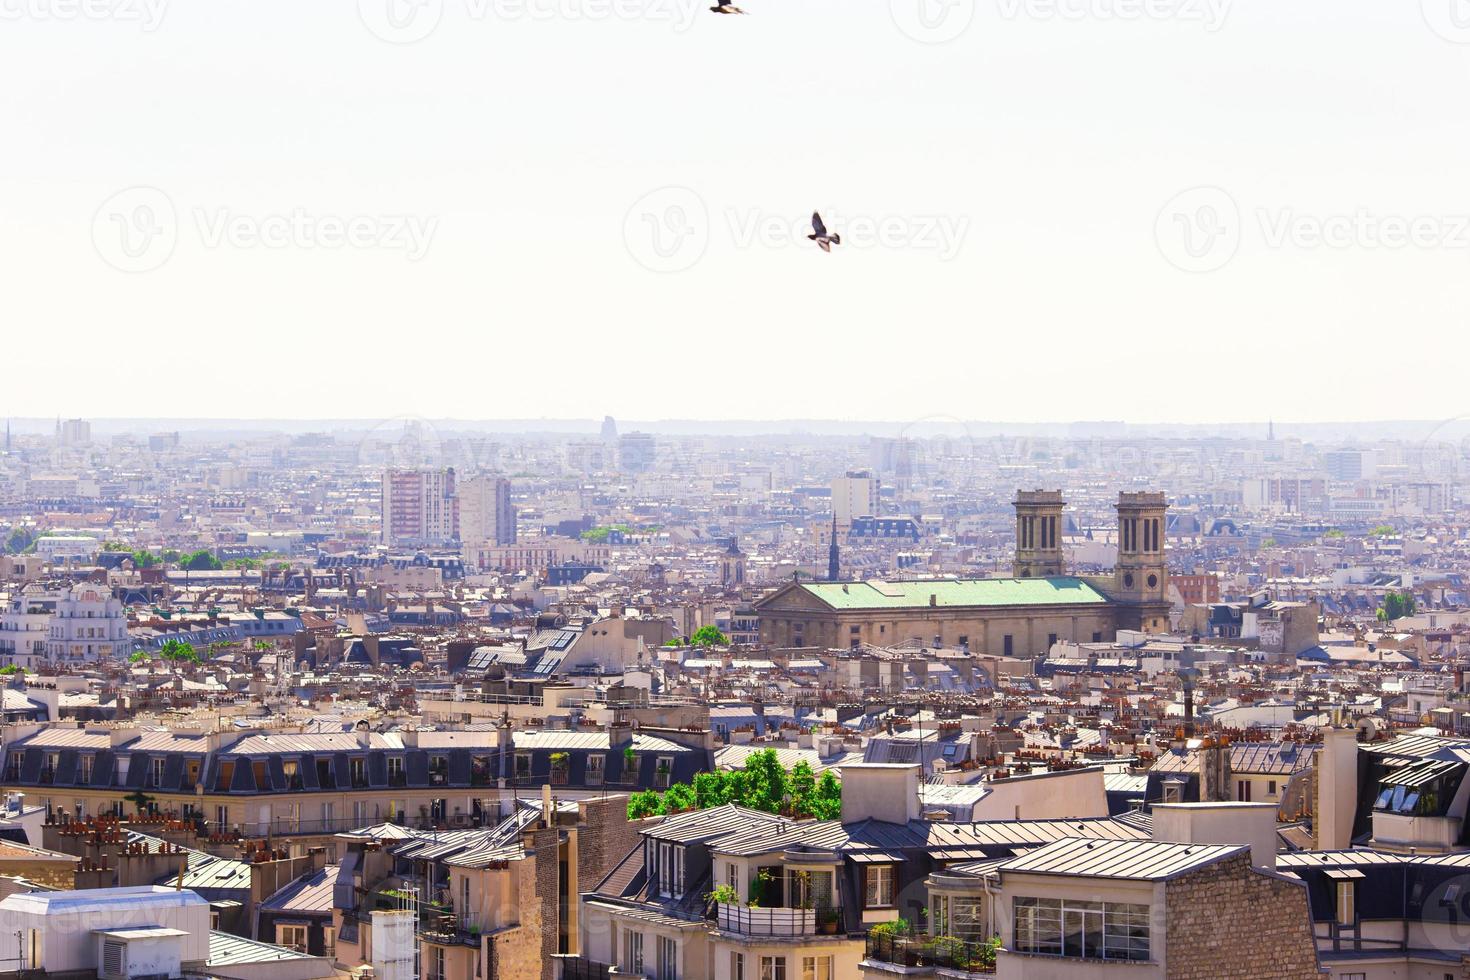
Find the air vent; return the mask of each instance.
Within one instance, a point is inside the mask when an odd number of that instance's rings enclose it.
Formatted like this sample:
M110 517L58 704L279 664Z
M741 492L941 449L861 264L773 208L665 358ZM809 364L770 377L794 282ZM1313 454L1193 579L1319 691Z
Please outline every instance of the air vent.
M101 968L98 975L104 980L127 980L127 943L116 940L106 940L103 945Z

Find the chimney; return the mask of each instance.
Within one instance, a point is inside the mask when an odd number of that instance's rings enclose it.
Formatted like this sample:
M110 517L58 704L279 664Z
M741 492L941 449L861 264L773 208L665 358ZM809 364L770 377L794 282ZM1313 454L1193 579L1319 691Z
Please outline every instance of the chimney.
M1209 802L1205 803L1153 804L1153 840L1167 842L1216 845L1245 845L1251 847L1251 862L1254 867L1269 870L1275 868L1277 831L1276 805L1271 803Z
M1333 728L1325 729L1323 747L1318 750L1315 761L1318 783L1317 812L1313 815L1318 850L1341 850L1350 847L1356 815L1358 790L1358 748L1355 728Z
M845 824L870 818L882 822L900 824L921 819L922 813L919 799L920 765L855 763L841 766L842 796L841 820Z

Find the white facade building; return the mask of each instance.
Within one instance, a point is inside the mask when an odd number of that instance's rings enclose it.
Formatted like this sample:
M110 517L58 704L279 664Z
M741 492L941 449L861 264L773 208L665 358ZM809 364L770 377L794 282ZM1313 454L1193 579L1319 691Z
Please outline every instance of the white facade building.
M77 561L89 561L100 552L102 545L97 538L80 535L46 535L35 539L35 551L49 562L70 560Z
M46 657L53 663L91 662L108 657L124 660L130 653L131 645L123 603L108 592L93 585L80 585L74 587L57 602L56 614L50 623Z
M9 598L0 616L0 666L16 665L28 669L36 667L45 660L50 624L56 612L58 597L31 583L20 593Z

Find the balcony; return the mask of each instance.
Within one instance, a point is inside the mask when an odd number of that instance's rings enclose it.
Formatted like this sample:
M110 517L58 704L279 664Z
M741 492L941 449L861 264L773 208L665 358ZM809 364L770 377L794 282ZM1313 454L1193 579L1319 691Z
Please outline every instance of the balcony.
M997 944L990 942L974 942L951 937L937 937L925 935L869 935L865 942L865 959L901 967L908 970L934 968L981 975L994 974Z
M724 932L752 937L801 937L818 935L818 922L832 921L830 915L819 915L819 910L808 908L754 907L731 903L716 903L715 919L718 928Z

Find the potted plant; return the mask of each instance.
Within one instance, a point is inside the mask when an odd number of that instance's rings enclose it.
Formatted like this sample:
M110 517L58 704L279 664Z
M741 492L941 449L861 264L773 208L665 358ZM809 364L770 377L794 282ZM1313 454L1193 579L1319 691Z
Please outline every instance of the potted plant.
M826 935L835 935L838 931L840 920L840 914L836 908L826 908L821 911L819 923L821 932Z
M728 884L720 884L706 896L708 901L717 904L739 904L739 895L735 888Z

